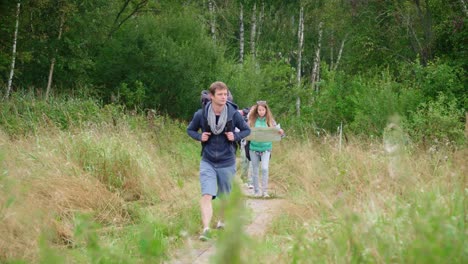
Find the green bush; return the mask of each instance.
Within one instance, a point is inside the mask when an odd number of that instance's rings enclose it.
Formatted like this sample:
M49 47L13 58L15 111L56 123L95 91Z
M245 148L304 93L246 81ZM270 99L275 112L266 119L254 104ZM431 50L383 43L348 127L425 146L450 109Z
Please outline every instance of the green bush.
M79 127L90 122L95 123L99 123L103 121L110 122L113 120L102 120L104 112L102 112L100 103L92 98L82 99L62 96L56 97L52 97L48 100L39 99L27 94L13 94L11 98L0 105L0 125L10 137L16 137L33 134L41 127L49 127L54 126L62 130L66 130L75 127ZM116 111L121 112L117 107Z
M122 27L104 47L100 53L96 67L97 85L103 87L102 91L105 98L109 98L120 95L122 102L129 108L137 107L156 109L175 117L189 119L199 105L199 97L200 91L207 88L209 84L217 79L223 66L222 48L218 47L205 32L203 24L190 7L180 10L166 10L157 16L149 15L142 15L136 20L130 20L126 23Z
M436 100L426 103L422 103L418 109L410 114L409 120L406 123L406 127L414 141L422 143L426 146L438 147L449 146L457 146L463 144L465 139L463 131L465 123L461 122L464 118L464 114L463 110L457 108L457 103L455 99L450 99L442 93Z

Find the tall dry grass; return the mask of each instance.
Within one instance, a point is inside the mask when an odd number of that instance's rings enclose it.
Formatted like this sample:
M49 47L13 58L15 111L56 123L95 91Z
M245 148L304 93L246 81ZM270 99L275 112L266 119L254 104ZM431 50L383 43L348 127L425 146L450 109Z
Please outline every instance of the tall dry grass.
M122 115L113 107L100 109L93 104L89 111L90 119L59 118L66 107L56 110L57 116L47 116L47 108L39 108L27 115L8 116L8 122L0 130L0 262L25 261L29 263L46 262L84 262L112 263L117 259L127 263L157 263L163 260L189 236L198 232L200 227L198 170L200 145L185 134L186 124L161 116L144 117ZM337 138L299 140L291 134L280 143L275 143L270 164L271 196L285 199L285 205L278 215L267 235L259 241L245 238L238 229L248 221L242 218L240 198L232 201L232 212L237 215L225 235L220 235L218 260L235 259L239 262L266 263L347 263L352 262L391 263L438 263L443 262L462 263L468 254L463 244L467 235L465 227L466 217L466 148L454 153L440 149L429 152L409 146L396 154L388 154L380 141L352 138L339 149Z
M259 263L272 254L283 263L311 261L316 262L339 263L360 262L383 263L393 262L402 263L428 261L461 263L468 255L462 243L468 234L463 227L466 216L467 205L464 201L467 185L466 148L453 152L441 150L434 152L409 147L396 154L387 153L380 141L365 141L352 139L339 150L337 138L330 138L325 141L309 141L287 140L282 142L274 147L270 172L272 184L278 193L288 201L289 205L274 224L269 236L281 250L277 253L267 252L262 256L258 256Z
M0 130L0 166L1 170L0 191L0 261L25 260L32 263L39 261L41 254L41 244L45 237L47 247L58 248L63 247L71 249L83 246L77 237L76 230L80 215L87 215L104 230L108 227L113 230L158 219L166 220L174 218L186 208L194 205L182 201L188 201L191 194L196 194L196 177L188 177L196 173L190 153L184 152L184 148L191 148L179 140L183 133L181 126L161 121L156 128L148 129L144 120L136 116L135 120L113 124L92 124L64 131L50 124L36 128L34 135L12 138ZM164 132L155 130L163 127L168 129ZM180 227L185 224L177 223Z

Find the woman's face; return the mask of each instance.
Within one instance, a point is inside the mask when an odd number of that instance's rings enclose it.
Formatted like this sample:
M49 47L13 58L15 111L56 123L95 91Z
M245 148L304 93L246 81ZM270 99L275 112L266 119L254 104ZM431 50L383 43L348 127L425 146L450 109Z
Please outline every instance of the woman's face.
M257 108L257 112L260 117L265 117L266 113L266 107L261 105L260 104Z

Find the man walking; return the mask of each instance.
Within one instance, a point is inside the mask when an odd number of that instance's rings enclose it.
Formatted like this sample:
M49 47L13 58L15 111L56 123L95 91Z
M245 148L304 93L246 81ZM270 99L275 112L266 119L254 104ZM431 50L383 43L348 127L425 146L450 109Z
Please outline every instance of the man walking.
M199 173L202 196L200 202L203 231L199 239L205 241L210 238L210 224L213 213L212 200L218 196L222 199L231 192L232 184L236 171L236 141L239 141L250 134L250 128L244 121L238 110L237 105L227 101L229 91L228 87L222 82L217 81L212 84L209 89L211 100L206 106L196 112L192 120L187 129L187 133L194 139L202 142L202 158L200 164L200 173ZM217 228L223 228L224 224L222 221L224 210L221 208L220 216L222 220L218 221ZM233 128L238 128L240 132L235 132Z

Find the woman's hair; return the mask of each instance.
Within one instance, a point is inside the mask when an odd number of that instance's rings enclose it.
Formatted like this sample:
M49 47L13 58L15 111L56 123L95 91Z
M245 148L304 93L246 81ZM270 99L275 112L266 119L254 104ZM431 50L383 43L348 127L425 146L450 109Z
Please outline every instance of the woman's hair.
M257 101L257 103L251 107L248 118L248 124L250 127L254 127L256 121L259 116L257 111L259 106L265 107L266 111L266 112L265 116L268 127L272 127L276 125L271 111L269 106L267 105L266 101Z

